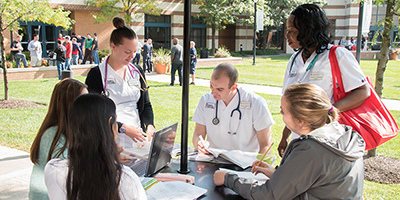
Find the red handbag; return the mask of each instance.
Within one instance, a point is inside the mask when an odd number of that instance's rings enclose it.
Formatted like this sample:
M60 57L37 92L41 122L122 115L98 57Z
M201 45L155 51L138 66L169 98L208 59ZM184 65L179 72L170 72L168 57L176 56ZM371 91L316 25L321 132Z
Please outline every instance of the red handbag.
M396 136L399 131L399 129L394 119L375 91L371 81L370 77L366 77L372 94L368 97L362 105L354 109L340 113L339 123L351 126L356 131L361 135L366 143L366 150L373 149ZM344 89L340 70L335 52L338 46L332 46L329 56L332 73L334 100L336 102L345 97L347 94Z

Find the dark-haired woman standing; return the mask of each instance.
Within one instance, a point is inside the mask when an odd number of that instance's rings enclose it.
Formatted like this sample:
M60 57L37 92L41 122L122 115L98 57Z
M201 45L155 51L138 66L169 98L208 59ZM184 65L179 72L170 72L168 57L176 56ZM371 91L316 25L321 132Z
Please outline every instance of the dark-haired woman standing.
M119 17L114 17L113 22L115 28L110 37L111 55L106 58L104 62L93 68L89 72L85 83L88 85L88 89L90 93L104 94L113 100L117 107L118 123L118 129L119 131L117 143L121 146L130 148L136 141L144 141L143 132L146 131L150 139L155 130L154 125L154 119L152 107L149 97L147 84L145 79L145 75L143 70L140 66L131 64L131 60L135 57L138 44L136 33L130 28L126 26L124 20Z
M71 107L68 123L67 136L69 140L68 153L69 158L64 160L58 159L53 159L49 161L45 168L45 180L48 191L49 199L60 200L94 199L99 200L143 200L147 199L143 188L138 177L130 168L119 163L118 150L115 140L117 135L116 108L114 102L107 97L96 94L86 94L77 98Z
M319 6L312 4L305 4L297 7L290 15L287 21L287 31L286 36L288 45L296 51L290 59L285 73L283 85L283 91L290 85L298 83L310 83L318 85L323 89L334 106L341 112L353 109L363 104L370 94L369 88L365 77L358 63L351 52L346 49L341 47L336 49L336 55L341 72L344 86L346 92L352 92L338 102L334 102L333 91L333 84L331 68L329 57L329 52L331 48L330 39L330 23L323 10ZM278 147L279 154L282 156L287 146L289 136L291 132L286 126L283 131L282 139ZM292 140L300 136L292 131Z

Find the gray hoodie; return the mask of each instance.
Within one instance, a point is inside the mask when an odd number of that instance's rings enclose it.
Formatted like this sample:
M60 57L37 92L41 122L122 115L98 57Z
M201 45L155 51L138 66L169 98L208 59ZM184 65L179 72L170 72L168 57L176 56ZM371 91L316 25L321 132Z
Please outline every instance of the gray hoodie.
M292 141L287 148L280 165L270 178L262 186L253 180L240 178L235 174L227 173L225 176L224 185L232 189L246 199L282 199L286 200L293 199L303 199L307 200L322 199L362 199L363 183L364 179L363 158L365 143L361 136L350 127L341 125L337 122L333 122L304 135Z

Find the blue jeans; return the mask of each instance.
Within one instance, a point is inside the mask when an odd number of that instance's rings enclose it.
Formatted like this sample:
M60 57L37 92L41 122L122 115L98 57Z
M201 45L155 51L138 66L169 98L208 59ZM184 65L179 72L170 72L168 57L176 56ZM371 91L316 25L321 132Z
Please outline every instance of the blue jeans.
M92 50L92 53L95 64L97 64L97 66L100 62L98 54L98 50Z
M16 62L16 68L19 68L20 64L21 59L25 68L29 65L28 64L26 60L26 56L25 55L21 53L18 53L14 55Z
M61 72L66 69L63 67L65 66L65 62L57 61L56 60L56 64L59 77L58 77L60 81L61 79Z
M78 65L78 63L79 55L76 55L72 54L72 65Z
M65 70L70 70L71 60L71 58L66 58L65 65L64 71Z
M132 60L132 64L134 64L139 65L141 54L140 53L136 53L136 55L134 59Z

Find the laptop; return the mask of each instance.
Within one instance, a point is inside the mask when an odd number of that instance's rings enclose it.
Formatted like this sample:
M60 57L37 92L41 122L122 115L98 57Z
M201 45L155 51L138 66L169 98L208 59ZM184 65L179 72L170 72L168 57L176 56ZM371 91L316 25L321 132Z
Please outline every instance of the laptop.
M133 152L129 152L127 148L127 150L130 156L134 157L131 162L124 164L129 167L140 177L150 177L154 175L163 168L170 162L171 158L171 152L173 148L176 134L177 127L178 123L173 124L155 132L152 139L150 149L148 156L136 156Z

